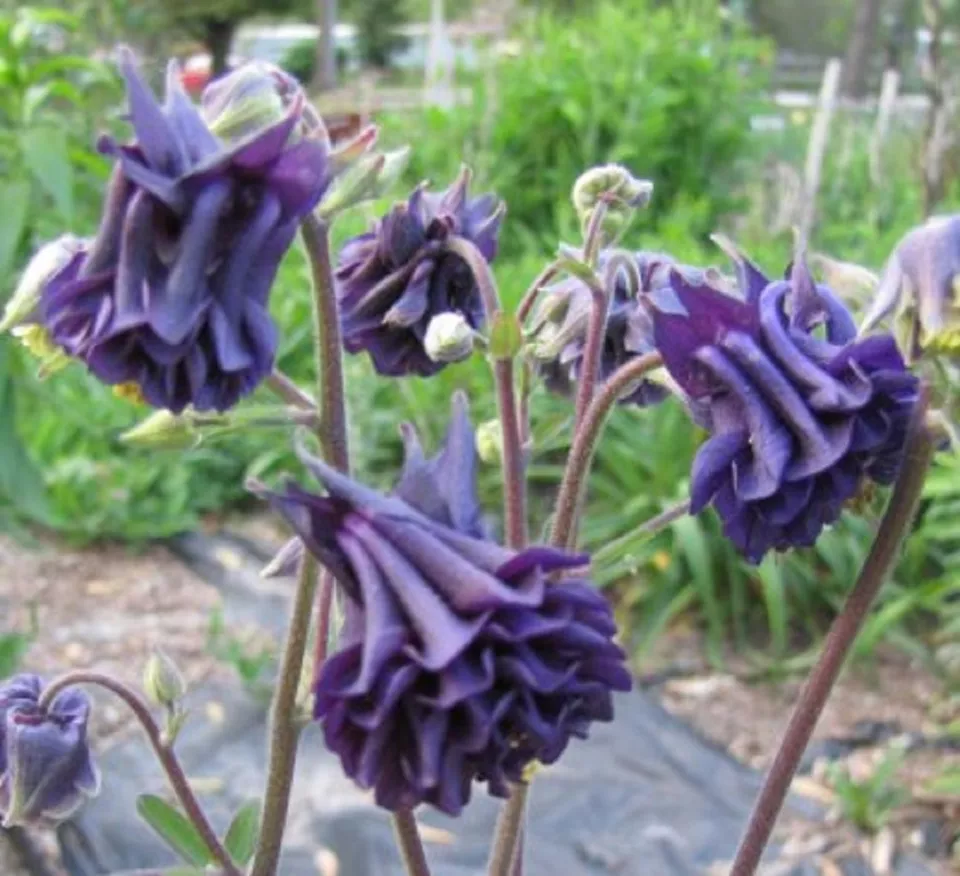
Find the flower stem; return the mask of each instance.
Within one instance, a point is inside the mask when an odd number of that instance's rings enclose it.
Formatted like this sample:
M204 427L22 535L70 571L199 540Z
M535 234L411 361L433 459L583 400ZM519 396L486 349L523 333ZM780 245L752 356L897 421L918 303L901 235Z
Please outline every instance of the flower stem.
M304 220L301 231L313 273L315 332L318 380L318 400L320 405L321 419L318 435L325 461L345 473L349 473L349 461L345 389L338 306L334 286L330 251L328 226L311 215Z
M258 842L250 876L275 876L287 819L301 725L297 718L296 700L303 669L303 663L308 644L310 621L317 579L317 563L309 552L304 551L300 567L290 622L271 710L268 774Z
M305 551L299 574L289 630L272 707L268 775L258 844L250 876L275 876L288 813L301 726L297 714L296 703L308 642L311 616L317 588L318 566L315 560ZM320 418L317 433L324 459L343 472L349 472L349 461L345 393L338 308L334 286L328 226L311 214L302 222L301 233L311 266L313 285L315 346L317 362L317 397L320 407ZM313 677L319 672L319 661L325 660L334 582L329 572L323 571L318 607L317 638Z
M401 810L394 813L393 823L395 835L407 873L411 876L431 876L425 853L414 816L410 810Z
M524 818L529 788L529 784L523 783L514 786L510 797L501 811L488 866L488 876L513 876L513 867L523 829Z
M559 261L554 261L544 268L531 284L521 300L516 312L517 318L521 324L525 322L529 316L544 287L561 270Z
M523 456L523 440L516 396L514 373L514 358L495 358L494 372L497 389L498 411L501 424L503 442L504 508L506 541L510 547L521 548L525 546L527 535L526 504L526 477ZM447 242L448 249L463 259L472 272L483 300L487 322L491 327L502 310L498 290L488 262L472 242L454 235Z
M627 389L644 375L662 364L662 360L658 353L649 353L628 362L611 375L587 409L574 437L561 484L553 523L551 541L556 546L562 548L571 547L575 541L580 507L596 444L608 413Z
M846 658L876 597L898 558L901 545L912 523L934 449L932 436L925 422L927 395L925 389L916 405L908 433L901 469L872 546L849 598L832 624L819 659L811 672L796 704L741 841L730 876L752 876L756 871L801 759Z
M206 816L171 745L166 742L162 729L157 723L149 707L137 693L118 680L102 673L82 670L68 673L56 679L44 690L39 703L40 708L48 708L58 694L65 689L82 684L94 685L107 690L125 703L134 715L144 731L186 816L194 827L213 858L228 876L241 876L240 872L221 843Z
M660 513L646 520L630 531L605 544L591 555L595 565L604 557L609 556L616 557L624 545L641 536L654 536L671 524L688 513L690 509L690 500L686 499L667 508Z
M592 304L588 325L575 403L575 430L579 427L594 396L597 384L603 347L605 330L609 311L610 289L598 283L590 285Z
M311 412L316 410L316 402L305 392L287 375L275 367L266 380L266 385L279 397L291 405Z

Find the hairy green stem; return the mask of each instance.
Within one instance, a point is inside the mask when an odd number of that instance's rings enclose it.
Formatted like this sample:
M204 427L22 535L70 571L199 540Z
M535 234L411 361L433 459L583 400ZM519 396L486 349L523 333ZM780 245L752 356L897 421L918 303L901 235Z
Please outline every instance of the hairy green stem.
M406 869L409 876L430 876L430 871L415 819L410 810L401 810L394 813L393 821L395 837Z
M752 876L756 871L799 764L847 656L869 612L870 608L899 557L901 545L911 526L934 451L932 436L926 424L927 395L925 389L915 408L906 442L903 463L878 531L853 590L830 628L819 659L810 674L799 697L751 815L731 870L731 876Z
M318 566L312 555L305 551L300 566L291 617L271 709L267 780L258 842L250 876L275 876L287 820L301 726L297 716L297 699L309 637L310 620L317 580Z
M108 691L123 701L133 714L144 731L184 813L203 841L213 858L227 876L241 876L240 872L225 849L207 818L171 745L165 739L164 733L154 718L150 708L137 693L118 680L102 673L81 670L68 673L56 679L44 690L39 702L40 709L49 708L59 692L77 685L95 685Z
M551 542L559 548L573 547L576 537L579 513L595 448L607 416L613 407L627 389L646 374L663 364L658 353L649 353L630 361L615 372L604 384L589 406L575 434L560 487L552 529Z
M297 714L296 701L303 672L309 636L311 614L317 589L318 563L305 551L300 570L288 634L271 711L271 729L267 785L258 843L250 876L275 876L288 814L301 727ZM317 363L317 395L320 417L317 433L324 459L343 472L349 472L349 462L345 389L338 309L334 286L328 226L311 214L302 223L301 232L311 268L313 285L315 347ZM333 578L324 570L319 601L314 678L319 670L319 661L325 660L333 589Z

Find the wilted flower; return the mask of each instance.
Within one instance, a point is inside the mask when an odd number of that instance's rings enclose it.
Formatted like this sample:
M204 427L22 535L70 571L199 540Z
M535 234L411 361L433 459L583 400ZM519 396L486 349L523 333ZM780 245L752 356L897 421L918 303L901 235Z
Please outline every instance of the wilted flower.
M49 708L41 708L39 702L43 687L41 678L23 673L0 684L0 809L4 826L67 819L87 798L98 794L100 782L87 740L87 726L91 704L85 693L75 688L64 690L55 697Z
M552 392L568 397L572 395L580 375L593 302L592 292L583 280L572 276L562 280L545 290L530 324L531 353L541 377ZM606 278L609 297L608 314L598 376L600 383L604 382L620 367L631 359L653 350L653 330L649 315L639 302L638 294L650 294L664 282L666 268L674 263L669 257L654 253L642 252L626 255L633 259L636 272L632 281L625 268L610 270L615 264L612 250L601 250L598 259L599 275ZM625 404L649 405L664 400L669 391L657 380L645 379L620 401Z
M254 114L258 120L275 119L239 140L221 140L183 91L175 63L168 69L166 101L160 106L140 78L130 51L121 52L120 68L126 82L135 141L125 146L103 137L99 149L116 159L97 239L45 285L39 314L52 339L70 355L82 359L96 376L108 384L135 383L150 404L178 412L190 403L196 410L226 410L254 388L272 369L278 334L266 304L281 259L293 240L299 221L317 204L330 180L326 136L299 136L305 106L301 95L294 96L279 116ZM227 95L230 78L213 86ZM263 88L254 95L261 107Z
M429 376L445 367L445 363L432 360L424 348L424 338L432 318L447 312L459 314L473 330L481 330L485 321L484 305L475 278L463 258L447 249L446 242L454 235L472 242L488 262L495 258L502 211L493 194L468 198L469 174L465 169L449 189L439 195L427 192L423 186L418 187L405 204L398 204L368 232L348 241L341 252L336 274L344 343L348 353L368 352L378 373L390 376L409 374Z
M907 328L905 339L910 357L919 356L925 349L937 353L960 354L960 233L960 215L933 218L906 234L897 245L884 270L873 302L863 322L862 331L869 331L897 308Z
M319 497L289 482L282 492L264 494L292 525L310 552L335 574L346 597L346 617L338 652L325 663L315 683L315 715L322 720L327 746L339 756L346 773L363 787L374 789L378 804L392 810L427 802L455 816L469 800L472 780L485 781L491 793L503 797L533 761L551 763L561 756L571 737L585 737L592 721L612 719L611 692L631 686L622 651L612 640L615 628L610 608L585 578L574 574L548 584L549 572L582 568L588 558L544 547L512 551L487 540L475 493L476 450L463 396L459 396L443 451L434 459L426 459L412 430L406 431L407 459L399 485L389 498L364 487L301 451L301 459L329 492Z
M833 523L867 478L885 485L894 480L900 464L907 423L918 391L917 379L908 373L893 338L885 334L856 341L856 328L847 307L825 286L815 285L802 258L795 262L788 280L769 282L753 264L740 257L740 297L728 295L707 284L697 285L675 270L670 277L675 299L652 308L656 343L673 378L686 393L712 436L700 448L692 468L691 509L694 513L712 503L723 520L725 533L748 559L758 563L768 550L812 545L824 526Z

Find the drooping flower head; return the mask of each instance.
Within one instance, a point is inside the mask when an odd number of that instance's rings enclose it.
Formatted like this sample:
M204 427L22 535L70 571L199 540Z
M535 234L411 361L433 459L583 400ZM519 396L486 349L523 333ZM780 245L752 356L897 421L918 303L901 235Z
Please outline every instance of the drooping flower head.
M211 86L217 93L206 102L213 115L209 119L185 96L175 63L168 70L165 103L159 104L143 82L129 50L121 50L120 69L125 79L134 141L121 145L108 136L101 139L100 150L116 160L96 238L47 283L39 306L39 316L54 342L108 384L134 384L149 404L179 412L189 404L198 410L225 410L254 389L273 367L278 332L267 310L269 292L282 257L292 243L299 221L316 205L330 181L327 138L321 128L304 133L304 100L299 94L270 103L264 92L284 84L264 70L265 81L253 93L243 68L230 76L242 77L244 87L231 90L229 78ZM246 113L228 97L249 98L255 112ZM217 125L243 136L223 138Z
M695 513L711 503L723 519L725 533L748 559L756 563L769 551L813 544L823 527L837 520L846 502L856 495L866 477L883 485L893 481L900 465L907 424L918 390L917 379L908 372L892 336L879 335L857 340L855 323L845 305L825 286L815 284L802 257L795 261L786 280L770 282L748 259L738 257L739 296L728 295L709 284L693 284L678 271L671 274L672 303L661 297L651 309L657 346L671 375L688 396L711 436L695 456L691 480L691 510Z
M4 826L42 822L57 822L66 819L88 798L98 794L100 784L99 773L93 761L87 738L90 703L86 694L74 687L57 694L49 708L42 708L39 703L43 688L41 678L23 673L0 684L0 811Z
M671 266L689 273L695 269L679 265L665 254L644 251L629 253L607 249L600 252L598 258L598 274L606 283L609 298L608 313L597 381L603 383L627 361L654 350L652 323L648 311L640 302L639 295L653 295L668 282ZM550 391L566 397L571 396L580 377L593 302L593 293L583 280L570 276L545 289L530 324L530 332L533 339L531 350L539 374ZM669 393L666 387L655 379L644 379L619 401L623 404L649 405L662 401ZM632 266L626 266L624 258L632 259Z
M548 764L560 757L572 737L585 737L592 721L612 719L611 692L631 686L621 649L611 640L616 630L609 607L586 579L575 573L548 584L550 572L583 568L588 558L542 547L511 551L488 539L475 494L476 451L463 397L457 397L445 447L436 457L427 460L412 429L405 433L407 463L393 495L384 496L362 486L301 451L301 459L327 490L327 496L314 495L291 481L280 493L259 490L294 528L304 545L335 575L346 597L346 617L338 652L326 661L315 682L315 716L322 721L327 746L339 756L346 773L364 788L373 788L378 804L392 810L427 802L453 816L469 801L472 781L485 782L493 795L506 796L509 782L522 781L525 766L536 760Z
M485 321L483 302L475 278L464 260L445 246L454 234L473 243L488 262L495 259L502 209L494 195L468 196L469 174L465 169L444 193L431 193L421 184L405 203L398 204L367 232L347 241L340 254L336 275L344 345L348 353L368 352L378 373L389 376L414 374L427 377L440 371L449 360L432 360L424 344L430 322L436 317L450 313L459 314L474 331L482 328Z
M954 356L960 353L960 214L933 218L907 233L898 244L885 267L874 299L864 319L862 331L870 330L895 310L906 325L905 339L908 355L914 358L926 351Z

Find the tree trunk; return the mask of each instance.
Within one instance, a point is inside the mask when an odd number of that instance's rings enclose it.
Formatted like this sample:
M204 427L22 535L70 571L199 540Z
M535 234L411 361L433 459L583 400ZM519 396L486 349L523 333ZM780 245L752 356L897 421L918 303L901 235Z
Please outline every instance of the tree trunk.
M318 42L314 79L314 87L319 90L331 90L337 86L337 55L335 33L337 18L337 0L316 0L317 22L321 32Z
M902 71L904 60L904 53L908 51L914 43L914 34L918 5L917 0L897 0L894 10L892 23L886 44L885 59L885 69L896 69Z
M865 96L867 88L867 77L869 70L869 64L876 39L880 14L881 0L858 0L854 17L853 27L844 59L843 74L841 85L841 93L846 97L859 99Z
M211 78L216 78L227 71L230 51L235 30L235 22L228 19L210 19L205 22L205 35L204 42L211 55Z

